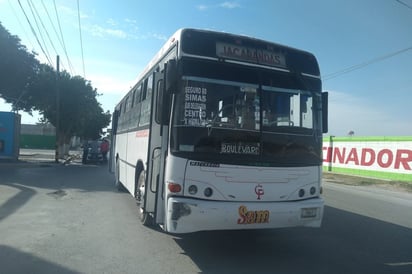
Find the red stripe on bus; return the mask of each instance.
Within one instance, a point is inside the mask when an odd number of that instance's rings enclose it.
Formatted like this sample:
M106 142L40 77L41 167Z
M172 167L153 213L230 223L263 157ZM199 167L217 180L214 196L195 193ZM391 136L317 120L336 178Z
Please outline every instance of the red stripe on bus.
M149 133L149 130L147 129L145 130L137 131L136 134L136 138L144 137L148 137Z

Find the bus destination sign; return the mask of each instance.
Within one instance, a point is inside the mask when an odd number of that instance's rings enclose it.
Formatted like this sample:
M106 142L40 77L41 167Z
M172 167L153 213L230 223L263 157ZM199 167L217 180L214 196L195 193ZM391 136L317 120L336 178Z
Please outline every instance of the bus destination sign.
M256 63L276 67L286 67L285 56L279 52L275 52L267 50L256 49L254 48L225 43L217 42L216 45L216 54L218 57L236 60L247 62Z
M260 144L258 143L222 143L221 146L221 153L224 154L244 154L259 155L260 153Z

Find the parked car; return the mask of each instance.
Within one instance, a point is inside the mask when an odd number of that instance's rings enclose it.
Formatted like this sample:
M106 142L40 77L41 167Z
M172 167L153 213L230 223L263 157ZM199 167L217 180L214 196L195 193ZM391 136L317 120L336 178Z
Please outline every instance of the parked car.
M87 141L83 147L83 153L82 162L83 164L92 163L103 163L103 156L100 150L101 141L95 140L93 141Z

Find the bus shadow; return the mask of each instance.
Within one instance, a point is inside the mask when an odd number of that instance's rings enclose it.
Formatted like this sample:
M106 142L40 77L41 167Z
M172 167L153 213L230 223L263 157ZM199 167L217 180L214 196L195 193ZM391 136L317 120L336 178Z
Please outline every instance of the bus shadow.
M89 165L71 165L49 164L41 164L43 165L18 166L10 167L4 166L0 166L0 172L2 175L0 179L0 185L19 185L27 187L51 189L57 190L64 188L74 188L86 191L115 191L114 182L114 175L108 171L107 166Z
M0 245L0 257L1 273L10 273L8 274L17 273L52 273L71 274L80 273L43 259L32 255L28 253L23 252L8 246Z
M82 192L118 192L114 185L114 176L107 169L107 167L74 165L72 166L54 165L42 165L18 167L20 166L0 166L0 221L12 215L31 200L36 194L46 194L57 199L74 190Z
M11 215L28 202L36 193L33 189L19 185L13 184L8 184L9 187L14 188L19 191L14 195L8 199L4 202L0 203L0 222L4 219Z
M326 206L322 228L318 229L304 228L277 229L269 230L200 232L189 234L175 240L181 247L186 255L190 257L203 273L328 273L412 273L412 230L406 228Z

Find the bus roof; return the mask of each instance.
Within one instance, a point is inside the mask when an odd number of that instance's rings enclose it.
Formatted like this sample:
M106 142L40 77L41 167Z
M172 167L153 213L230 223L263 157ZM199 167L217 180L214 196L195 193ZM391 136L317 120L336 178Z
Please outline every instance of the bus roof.
M249 36L218 31L190 28L181 28L174 33L151 60L145 68L139 75L137 79L141 79L148 71L152 69L154 65L160 61L163 57L175 44L184 39L184 34L187 33L198 34L197 38L202 37L209 37L211 41L215 42L219 40L226 41L232 41L238 43L241 41L246 44L263 47L272 48L286 52L290 55L297 55L300 57L306 57L305 60L312 59L316 63L307 73L314 76L320 76L320 74L316 59L312 53L277 43ZM199 49L203 49L201 52L205 53L206 44L205 46L201 41L197 45ZM294 68L289 65L283 67L289 70L303 71L300 69ZM184 52L178 51L179 57L185 55ZM219 56L213 56L216 58Z
M243 59L233 54L232 56L218 55L216 52L217 42L230 44L235 44L239 45L236 50L241 50L246 51L259 49L264 53L272 54L270 57L279 59L280 60L278 64L263 63L262 65L273 69L277 68L282 70L298 72L311 77L320 78L320 71L315 56L309 52L269 41L248 36L218 31L190 28L181 28L176 31L165 43L162 47L145 67L143 71L137 77L135 83L139 83L142 78L159 62L176 44L180 47L178 51L178 57L195 55L199 57L204 56L218 60L223 60L230 59L241 62L260 64L257 58L255 62L251 62L251 58ZM187 41L193 40L191 48L178 43L183 40ZM186 39L188 36L195 36L195 39ZM274 57L273 52L280 53ZM281 58L287 58L283 61Z

